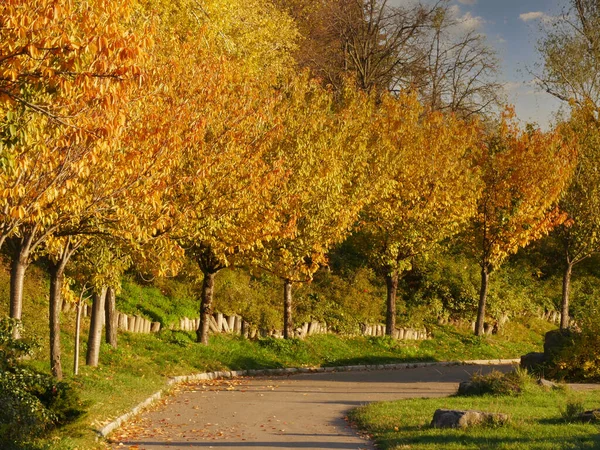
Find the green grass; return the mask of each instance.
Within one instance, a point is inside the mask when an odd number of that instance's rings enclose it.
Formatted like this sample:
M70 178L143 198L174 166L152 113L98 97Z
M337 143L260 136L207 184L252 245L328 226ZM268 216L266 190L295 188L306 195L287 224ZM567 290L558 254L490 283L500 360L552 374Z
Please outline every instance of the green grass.
M529 386L519 397L511 396L453 397L434 399L413 399L371 404L354 410L350 414L350 418L365 432L372 435L381 449L410 449L414 450L437 449L525 449L533 450L590 449L600 448L600 438L597 425L573 422L564 419L565 411L569 402L582 403L585 409L599 408L600 400L600 391L584 392L572 392L567 389L556 389L549 391L536 386ZM454 429L435 429L429 426L434 413L437 408L456 409L472 409L510 414L511 418L507 425L494 427L474 427L466 430Z

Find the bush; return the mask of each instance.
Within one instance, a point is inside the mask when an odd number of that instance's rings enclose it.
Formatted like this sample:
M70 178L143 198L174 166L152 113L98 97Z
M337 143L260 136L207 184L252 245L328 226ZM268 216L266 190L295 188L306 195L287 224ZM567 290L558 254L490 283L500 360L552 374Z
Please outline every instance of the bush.
M458 395L466 396L477 395L511 396L518 395L524 391L527 385L532 382L526 371L518 369L506 374L495 370L485 375L478 373L473 374L469 383L462 383L459 388Z
M571 422L579 420L581 415L585 412L583 401L579 399L572 399L566 402L565 408L561 410L561 417L567 422Z
M570 333L568 341L564 342L561 348L557 351L553 353L551 358L547 364L548 375L554 379L574 381L591 382L596 382L600 381L600 336L597 331L598 325L592 325L588 324L581 332L574 332Z
M0 406L0 442L5 446L27 441L42 434L51 428L63 425L82 415L84 411L77 394L67 382L58 382L49 375L34 371L20 363L21 358L32 355L37 344L23 340L15 340L12 336L13 330L20 327L19 323L11 319L0 319Z

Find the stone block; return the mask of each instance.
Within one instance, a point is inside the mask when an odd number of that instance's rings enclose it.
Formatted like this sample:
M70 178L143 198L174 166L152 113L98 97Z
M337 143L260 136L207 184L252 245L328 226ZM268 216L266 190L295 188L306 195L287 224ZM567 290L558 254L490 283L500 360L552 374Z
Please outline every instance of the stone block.
M219 333L221 332L221 328L218 325L218 320L216 320L213 316L209 316L209 330L213 332L214 333Z
M122 313L119 314L118 323L118 329L120 329L126 331L128 330L128 317L126 314Z
M595 422L600 421L600 409L595 409L597 410L592 410L586 411L582 413L578 416L578 419L583 422Z
M143 318L139 316L135 316L135 323L134 332L139 333L142 331L142 322Z
M230 331L229 322L226 316L224 316L222 323L222 332L225 333L229 333Z
M537 384L545 388L552 389L557 388L559 385L557 383L547 380L543 378L539 378L541 379L538 379Z
M128 324L127 324L129 333L130 332L135 332L135 320L136 320L135 316L132 316L128 318Z
M241 316L234 316L235 321L234 324L234 332L239 335L243 334L242 333L242 324L243 320Z
M439 409L435 411L431 424L432 427L437 428L466 428L478 425L501 425L507 423L509 419L508 414L495 413L491 413L473 410L457 410Z

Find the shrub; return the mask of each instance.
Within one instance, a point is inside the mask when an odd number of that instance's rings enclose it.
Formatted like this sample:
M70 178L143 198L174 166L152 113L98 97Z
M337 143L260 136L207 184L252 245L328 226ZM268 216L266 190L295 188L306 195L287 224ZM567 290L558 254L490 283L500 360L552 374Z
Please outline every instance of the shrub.
M473 395L492 395L496 396L513 395L518 395L523 392L528 384L532 382L530 377L525 370L518 369L506 374L495 370L485 375L478 373L473 374L469 383L462 384L459 388L458 395L462 395L466 396Z
M590 326L588 325L580 332L576 332L570 333L570 339L560 349L552 354L552 358L547 363L547 372L550 377L562 380L593 382L600 381L600 337L597 330L597 325Z
M43 433L48 429L68 423L83 414L84 410L75 390L67 382L58 382L49 375L37 372L21 364L19 360L25 356L31 356L36 347L35 343L24 340L15 340L12 336L13 330L20 327L19 323L14 320L5 318L0 320L0 406L0 443L4 446L14 445L20 442L25 442Z
M561 416L566 422L570 422L577 421L580 417L585 411L584 405L582 400L578 399L572 399L567 401L565 405L564 409L561 410Z

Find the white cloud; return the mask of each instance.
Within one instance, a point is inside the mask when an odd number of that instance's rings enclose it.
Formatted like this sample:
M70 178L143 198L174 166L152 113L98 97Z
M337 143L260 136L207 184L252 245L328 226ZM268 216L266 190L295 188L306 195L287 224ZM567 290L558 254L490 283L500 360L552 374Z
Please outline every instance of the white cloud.
M474 5L476 4L478 0L458 0L459 3L466 5Z
M527 22L536 20L540 19L544 20L548 18L548 16L544 13L540 11L534 11L536 12L531 12L520 14L519 17L522 21Z
M485 21L482 17L478 16L473 16L470 12L466 12L460 19L464 27L468 29L476 29L481 28Z
M462 14L459 5L452 5L449 9L449 13L458 21L457 28L460 30L466 31L475 30L481 28L486 22L482 17L473 15L469 12Z

